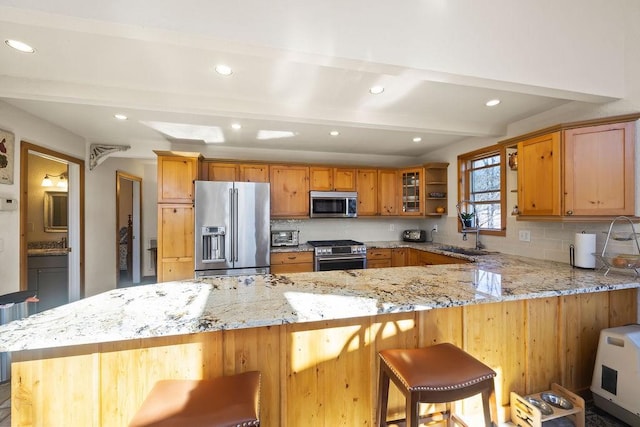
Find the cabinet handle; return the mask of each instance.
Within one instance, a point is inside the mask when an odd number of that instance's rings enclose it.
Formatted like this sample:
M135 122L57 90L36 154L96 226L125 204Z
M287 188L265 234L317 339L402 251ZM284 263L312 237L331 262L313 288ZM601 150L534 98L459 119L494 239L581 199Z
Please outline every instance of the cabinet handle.
M289 256L288 259L291 260L295 260L296 258L296 256Z
M568 215L573 215L573 211L571 210L569 210L565 213Z

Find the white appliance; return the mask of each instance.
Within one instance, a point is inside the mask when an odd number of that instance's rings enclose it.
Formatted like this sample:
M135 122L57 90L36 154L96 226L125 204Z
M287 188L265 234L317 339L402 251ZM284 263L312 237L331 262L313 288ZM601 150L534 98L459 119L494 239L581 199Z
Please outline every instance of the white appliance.
M226 182L195 181L195 276L261 274L270 273L270 183Z
M594 404L598 407L624 421L634 427L640 427L640 325L636 324L601 330L591 388L593 394Z

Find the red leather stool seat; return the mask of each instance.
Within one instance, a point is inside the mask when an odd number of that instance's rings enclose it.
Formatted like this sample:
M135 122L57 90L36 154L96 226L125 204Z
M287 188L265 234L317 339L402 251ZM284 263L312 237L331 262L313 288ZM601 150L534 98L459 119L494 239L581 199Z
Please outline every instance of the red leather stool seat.
M418 427L418 403L448 403L445 415L449 417L448 425L452 425L453 421L463 424L460 419L451 413L450 403L482 393L485 424L486 426L497 425L497 412L495 398L494 379L496 372L459 348L449 343L444 343L424 348L414 349L392 349L380 351L380 368L377 419L378 425L383 427L387 425L386 417L388 399L389 383L391 379L406 398L406 426L411 427Z
M157 382L130 423L130 427L152 426L157 427L176 427L180 426L201 427L259 426L260 373L255 371L207 380L162 380Z

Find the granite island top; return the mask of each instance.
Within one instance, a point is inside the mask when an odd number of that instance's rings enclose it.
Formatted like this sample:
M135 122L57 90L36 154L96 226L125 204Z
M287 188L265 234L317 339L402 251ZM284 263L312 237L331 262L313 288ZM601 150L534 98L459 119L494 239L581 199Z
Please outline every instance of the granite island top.
M600 271L575 269L567 264L493 253L472 258L476 262L422 267L409 267L211 278L139 286L113 290L87 298L0 326L0 352L58 347L213 331L330 320L476 304L606 291L640 287L640 280L633 275L613 271L606 276ZM435 246L399 242L400 246L412 247L469 259L465 256L443 252ZM400 247L381 242L377 247Z

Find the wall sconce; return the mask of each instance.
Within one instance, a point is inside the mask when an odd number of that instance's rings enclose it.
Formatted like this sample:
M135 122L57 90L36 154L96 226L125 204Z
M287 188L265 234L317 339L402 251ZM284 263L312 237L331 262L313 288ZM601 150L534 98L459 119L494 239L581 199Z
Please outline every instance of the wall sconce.
M68 173L64 172L58 175L52 174L46 174L41 184L42 187L53 187L53 182L51 178L59 178L56 187L64 189L68 189L68 183L67 174Z

